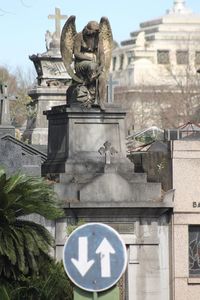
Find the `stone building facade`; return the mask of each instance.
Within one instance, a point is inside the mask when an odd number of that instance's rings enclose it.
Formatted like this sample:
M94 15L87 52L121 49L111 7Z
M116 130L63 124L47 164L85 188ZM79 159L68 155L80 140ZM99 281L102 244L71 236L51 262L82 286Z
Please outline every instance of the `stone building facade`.
M175 0L172 9L168 10L165 15L159 18L141 23L139 30L130 33L130 38L121 42L121 46L114 49L113 54L112 67L113 79L118 82L119 87L115 89L115 101L124 101L124 105L129 111L128 129L133 125L137 129L154 125L161 126L169 126L170 122L163 122L162 112L169 109L176 98L181 98L182 100L178 101L178 106L185 101L182 99L187 96L193 103L193 110L199 108L199 92L198 88L199 84L199 78L196 73L200 63L200 15L194 13L186 7L185 1L181 0ZM176 122L179 124L187 121L194 116L194 112L191 108L188 115L184 116L184 111L182 111L182 117ZM190 91L187 90L187 86L190 86ZM122 92L124 96L122 100Z
M172 161L172 169L173 179L172 183L175 190L174 207L174 213L172 217L172 226L173 230L172 241L172 271L173 293L173 299L198 300L200 293L200 256L199 247L200 243L199 239L200 235L200 188L199 184L200 174L199 170L200 162L200 140L180 140L178 141L173 141L171 145Z

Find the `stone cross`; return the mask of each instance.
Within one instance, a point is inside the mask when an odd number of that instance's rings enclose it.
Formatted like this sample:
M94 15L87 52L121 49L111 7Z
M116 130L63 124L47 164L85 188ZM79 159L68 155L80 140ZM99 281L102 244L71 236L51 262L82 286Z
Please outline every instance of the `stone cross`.
M10 125L10 115L9 102L8 98L7 85L5 84L0 84L0 125Z
M118 152L117 151L114 147L112 147L110 142L108 141L106 141L103 145L98 151L101 155L105 155L105 163L106 165L110 165L111 163L111 156L115 156L113 155Z
M114 101L114 88L117 84L118 85L119 82L118 81L114 81L113 78L112 73L110 73L109 76L109 78L107 82L107 99L108 103L113 103Z
M61 15L60 10L59 8L55 8L55 15L50 15L49 14L48 19L55 19L55 30L56 38L60 39L58 38L60 38L61 30L61 20L65 20L69 17L66 15Z

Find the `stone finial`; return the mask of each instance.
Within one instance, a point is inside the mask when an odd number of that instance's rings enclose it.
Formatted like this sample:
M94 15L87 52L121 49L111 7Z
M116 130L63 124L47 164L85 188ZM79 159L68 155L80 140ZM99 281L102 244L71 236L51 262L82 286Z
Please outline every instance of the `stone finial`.
M185 1L183 0L175 0L174 3L174 10L177 11L181 11L185 9Z
M170 14L174 14L172 13L179 14L186 14L191 13L191 10L186 7L186 1L184 0L174 0L173 8L169 11Z
M111 156L114 156L114 154L118 153L116 149L113 147L112 147L110 142L108 141L106 141L103 145L98 151L101 155L105 155L105 163L106 165L110 165L111 163Z

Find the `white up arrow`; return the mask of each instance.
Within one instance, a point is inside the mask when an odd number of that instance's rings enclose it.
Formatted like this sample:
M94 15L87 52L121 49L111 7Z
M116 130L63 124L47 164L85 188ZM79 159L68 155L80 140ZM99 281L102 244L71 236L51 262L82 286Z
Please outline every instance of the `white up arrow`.
M87 237L79 237L78 242L78 260L71 258L72 263L73 263L83 278L85 275L89 270L94 263L96 261L92 260L88 261L88 241Z
M111 245L105 237L99 246L96 251L96 254L100 254L101 266L101 277L111 277L111 273L110 258L110 254L115 254L115 251Z

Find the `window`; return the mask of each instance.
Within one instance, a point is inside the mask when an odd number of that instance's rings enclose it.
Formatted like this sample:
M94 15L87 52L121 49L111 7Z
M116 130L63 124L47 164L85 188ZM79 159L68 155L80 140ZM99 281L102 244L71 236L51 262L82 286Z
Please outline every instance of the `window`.
M189 226L189 276L194 277L200 277L200 225L198 226L194 225L196 226Z
M170 60L169 59L169 51L167 50L158 50L157 53L157 63L160 64L169 64Z
M188 51L183 50L179 50L176 52L176 56L177 64L181 65L184 64L188 64L189 60L188 53Z
M196 51L195 56L195 63L196 65L200 65L200 51Z
M123 69L124 59L124 54L121 54L120 57L120 64L119 69L122 70Z
M113 57L113 65L112 68L114 72L116 68L116 64L117 58L116 57Z

